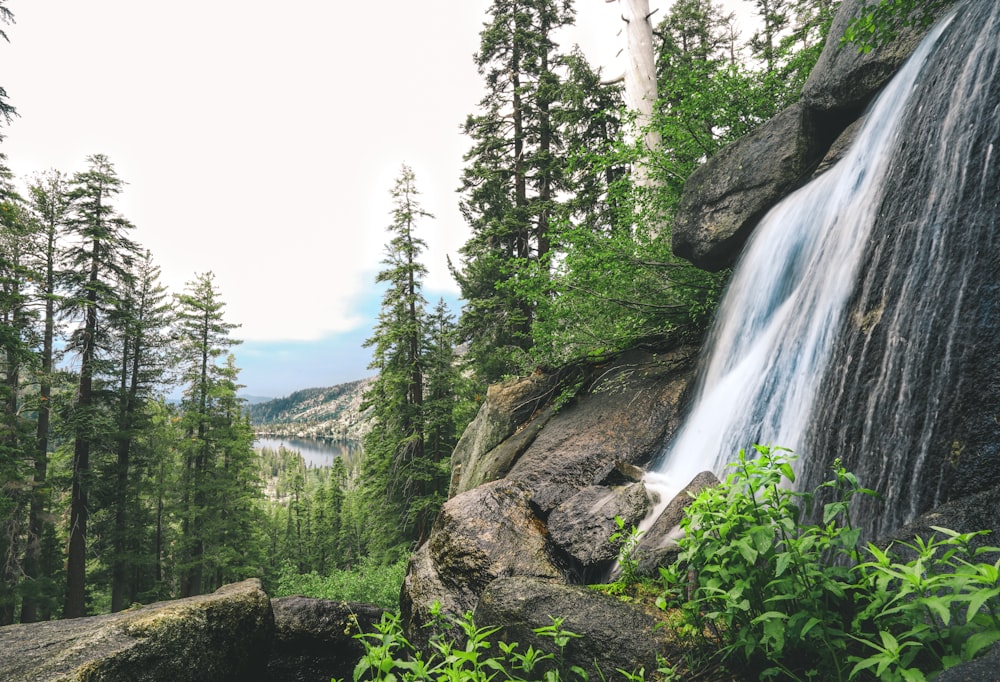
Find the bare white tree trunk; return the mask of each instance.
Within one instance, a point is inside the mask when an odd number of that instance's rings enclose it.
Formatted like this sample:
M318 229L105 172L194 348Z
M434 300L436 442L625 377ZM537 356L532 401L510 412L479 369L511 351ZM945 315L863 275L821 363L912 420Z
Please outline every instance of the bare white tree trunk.
M625 23L626 52L625 93L627 105L639 115L639 126L648 129L657 97L657 89L653 42L653 33L649 0L617 0L622 9L622 19ZM659 136L654 133L647 133L645 138L648 149L659 145ZM611 2L616 0L605 0Z
M661 135L651 127L654 106L658 96L653 43L653 30L649 0L617 0L622 11L621 17L624 22L626 68L624 76L626 105L636 113L637 126L647 152L657 149L661 143ZM641 160L633 171L636 185L651 188L654 184L649 175L646 164ZM610 3L616 0L604 0Z

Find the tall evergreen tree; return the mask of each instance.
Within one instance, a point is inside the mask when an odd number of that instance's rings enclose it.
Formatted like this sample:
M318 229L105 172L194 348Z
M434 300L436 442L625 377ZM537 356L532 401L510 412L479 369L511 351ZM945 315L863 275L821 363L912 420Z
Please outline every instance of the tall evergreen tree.
M89 169L75 174L71 180L69 195L74 209L69 227L78 239L69 251L69 263L73 277L72 306L83 321L71 338L71 345L80 357L78 392L73 416L74 434L73 466L67 568L67 591L63 615L68 618L86 616L86 591L87 527L90 511L88 500L92 447L101 435L113 428L100 408L94 380L99 379L107 345L106 328L103 322L116 297L116 284L130 277L130 265L139 247L126 236L133 226L115 211L112 200L122 191L124 184L105 155L88 156Z
M38 272L36 298L40 299L42 325L39 364L37 375L38 391L37 400L33 474L27 538L23 566L25 582L20 618L23 624L46 618L49 614L39 612L42 605L42 563L43 541L51 527L49 510L48 455L53 392L53 376L55 353L57 305L61 297L57 284L62 264L62 251L60 240L68 222L70 207L65 177L59 171L52 171L32 181L29 187L29 204L38 228L35 268Z
M757 15L761 23L761 27L751 39L750 43L754 53L765 65L765 69L768 74L775 72L779 66L781 35L788 27L790 23L791 0L752 0Z
M176 545L177 524L171 522L180 512L177 497L183 467L178 445L184 437L176 405L166 403L162 398L147 405L148 425L141 436L141 444L146 457L148 481L147 496L150 520L149 537L146 547L150 557L151 570L147 583L143 583L141 588L150 600L162 600L174 594L172 587L176 582L175 561L170 561L170 557L176 558L170 548Z
M215 510L207 534L206 567L212 571L206 574L208 582L203 589L214 590L225 584L258 575L262 557L257 550L258 529L262 521L259 504L261 497L261 475L253 447L254 435L244 399L237 394L243 386L238 383L239 371L234 354L228 353L218 371L212 397L212 449L218 453L209 475L209 508Z
M239 325L224 321L224 305L215 286L213 273L209 272L197 276L176 299L177 333L179 340L178 364L185 387L181 407L185 438L182 446L183 470L181 485L181 529L180 596L189 596L203 592L216 580L217 555L224 526L219 518L220 506L234 477L228 468L234 455L243 456L252 445L252 433L239 411L236 389L237 370L229 358L229 349L241 342L229 336Z
M23 399L22 384L24 371L33 358L31 337L33 319L26 282L36 275L30 268L30 244L33 228L29 222L20 197L12 186L13 175L6 166L4 156L0 154L0 379L0 477L5 483L0 491L0 625L11 624L14 619L20 573L20 555L27 515L27 500L22 482L29 476L23 465L30 448L26 422L22 416Z
M137 491L131 490L134 477L130 476L135 442L146 414L146 405L154 396L156 390L163 387L167 368L166 360L170 311L166 290L159 282L159 268L153 263L151 253L147 251L135 264L128 277L120 283L118 300L110 322L114 325L119 359L118 363L115 450L115 461L113 467L113 530L110 556L112 565L111 610L118 611L128 606L136 596L135 586L130 581L131 567L130 557L137 556L129 541L130 527L129 510Z
M551 294L548 278L552 246L551 222L557 195L563 188L563 159L559 132L552 115L559 91L558 54L554 33L574 20L571 0L494 0L489 11L490 19L481 34L481 46L475 60L488 92L480 103L481 113L469 117L464 127L473 144L463 175L461 208L473 234L461 250L462 266L451 268L467 303L460 323L475 368L484 381L492 381L518 369L532 343L531 330L539 300Z
M365 346L373 348L373 360L370 367L380 372L365 394L362 409L372 409L372 428L365 437L365 476L373 490L375 510L382 509L387 513L376 514L382 519L384 539L378 541L382 548L391 547L392 543L418 538L425 528L414 528L411 510L427 492L426 481L419 473L424 457L423 395L425 366L423 358L425 302L421 291L426 269L418 260L426 245L416 234L417 221L432 216L420 207L413 171L404 165L390 193L393 201L392 221L388 228L392 236L386 248L385 266L375 280L386 285L377 324Z
M426 397L424 402L426 453L431 462L438 464L447 460L457 443L463 402L467 405L468 401L464 395L461 370L455 350L457 327L444 299L440 299L432 312L426 319L426 349L425 353ZM433 486L440 493L442 487L439 473Z

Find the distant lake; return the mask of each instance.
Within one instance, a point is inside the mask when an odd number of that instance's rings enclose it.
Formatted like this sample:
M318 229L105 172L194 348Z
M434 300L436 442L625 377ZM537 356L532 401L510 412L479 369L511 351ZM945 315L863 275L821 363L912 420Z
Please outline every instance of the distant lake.
M276 451L283 447L287 450L299 452L308 467L331 467L335 457L349 458L359 449L357 444L343 441L326 441L313 439L273 437L258 437L254 443L254 448L259 450L266 449Z

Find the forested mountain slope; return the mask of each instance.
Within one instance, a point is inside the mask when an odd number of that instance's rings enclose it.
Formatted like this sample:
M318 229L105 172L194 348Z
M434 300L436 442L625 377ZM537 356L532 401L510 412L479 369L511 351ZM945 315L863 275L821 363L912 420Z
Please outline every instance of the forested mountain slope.
M366 430L366 419L361 409L362 395L373 379L368 378L329 387L302 389L287 396L249 406L251 421L257 433L327 439L342 439L359 441Z

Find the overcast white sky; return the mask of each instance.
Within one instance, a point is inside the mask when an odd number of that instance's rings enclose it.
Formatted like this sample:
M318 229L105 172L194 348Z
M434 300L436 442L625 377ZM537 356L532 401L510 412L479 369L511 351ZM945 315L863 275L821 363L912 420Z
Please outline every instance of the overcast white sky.
M457 209L457 187L467 142L458 129L481 97L481 81L472 61L490 0L393 0L358 2L226 0L178 0L169 4L118 0L7 0L17 23L5 28L11 44L0 44L1 84L20 115L5 130L1 148L13 173L22 178L53 168L70 173L85 169L88 154L106 153L127 185L117 207L137 228L134 235L162 268L162 283L176 292L197 273L213 270L231 322L242 324L237 359L249 395L283 396L299 388L330 385L366 376L369 356L359 343L369 335L380 298L373 285L382 258L391 203L388 192L404 161L414 169L424 208L437 217L420 225L427 246L425 294L431 302L458 294L445 263L469 235ZM579 28L562 43L580 43L591 61L615 73L620 9L601 0L576 0ZM733 9L749 12L751 0L728 0ZM671 3L653 1L664 13Z

